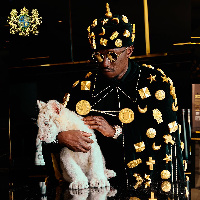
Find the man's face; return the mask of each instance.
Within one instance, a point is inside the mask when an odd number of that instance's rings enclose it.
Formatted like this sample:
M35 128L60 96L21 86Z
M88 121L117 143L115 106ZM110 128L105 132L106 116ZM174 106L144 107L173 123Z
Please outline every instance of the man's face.
M110 78L114 78L121 79L126 72L128 68L128 58L129 58L132 52L133 48L131 47L124 47L120 48L110 49L105 50L101 50L95 53L96 56L98 61L99 61L102 72L106 77ZM131 53L130 52L131 50Z

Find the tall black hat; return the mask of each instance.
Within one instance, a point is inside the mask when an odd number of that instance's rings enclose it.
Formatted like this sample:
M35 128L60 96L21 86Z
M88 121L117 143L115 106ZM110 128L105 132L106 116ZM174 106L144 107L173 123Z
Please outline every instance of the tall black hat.
M89 41L91 45L91 48L95 50L107 49L111 49L123 47L127 47L133 45L135 37L135 24L133 24L129 23L128 19L125 15L119 16L121 15L112 15L108 3L106 3L106 13L104 17L99 19L95 19L92 24L88 27L88 35Z

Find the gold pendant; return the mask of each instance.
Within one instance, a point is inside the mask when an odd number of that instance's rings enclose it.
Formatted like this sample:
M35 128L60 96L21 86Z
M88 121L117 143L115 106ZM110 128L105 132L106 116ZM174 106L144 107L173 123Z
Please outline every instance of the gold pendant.
M83 100L79 101L76 105L76 112L80 115L86 115L90 112L91 108L91 106L89 102L85 100Z
M138 109L140 113L146 113L147 111L147 104L146 107L144 109L140 108L138 104Z
M155 95L156 99L161 100L165 99L165 92L163 90L160 90L156 91Z
M131 109L127 108L125 108L121 110L119 114L119 120L123 123L131 123L134 119L134 113Z
M163 170L161 173L161 178L164 179L169 179L171 177L171 173L167 170Z
M146 133L147 137L152 138L154 138L156 135L156 130L152 128L149 128Z
M161 185L162 190L165 192L169 192L171 189L171 183L167 181L164 181Z

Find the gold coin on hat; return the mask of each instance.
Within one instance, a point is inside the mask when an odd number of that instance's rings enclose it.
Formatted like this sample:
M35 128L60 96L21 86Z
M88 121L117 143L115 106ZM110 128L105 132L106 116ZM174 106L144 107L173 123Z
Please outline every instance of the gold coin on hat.
M83 100L79 101L76 105L76 112L80 115L86 115L90 112L91 108L91 106L89 102L85 100Z
M119 114L119 120L123 123L131 123L134 119L134 113L131 109L127 108L125 108L121 110Z

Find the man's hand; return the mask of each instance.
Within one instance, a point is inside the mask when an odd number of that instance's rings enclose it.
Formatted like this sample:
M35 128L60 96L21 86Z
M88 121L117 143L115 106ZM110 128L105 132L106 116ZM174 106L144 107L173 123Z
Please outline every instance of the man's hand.
M73 151L80 152L84 152L84 153L88 152L91 148L91 143L93 143L93 139L92 141L89 137L93 134L77 130L71 130L67 131L64 131L59 133L57 137L59 144L62 144L66 146Z
M111 125L101 116L88 116L84 118L83 119L84 123L91 129L95 129L102 133L104 136L109 137L113 137L115 133L115 131Z

